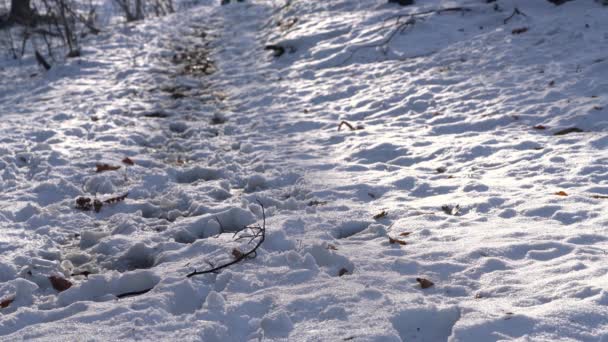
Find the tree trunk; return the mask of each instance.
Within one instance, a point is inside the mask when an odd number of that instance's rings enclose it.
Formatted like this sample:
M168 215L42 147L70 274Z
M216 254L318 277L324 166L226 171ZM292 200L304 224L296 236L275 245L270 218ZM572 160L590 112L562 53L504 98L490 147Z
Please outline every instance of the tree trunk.
M9 19L13 21L20 22L30 22L33 18L33 12L30 6L30 0L11 0L11 9Z

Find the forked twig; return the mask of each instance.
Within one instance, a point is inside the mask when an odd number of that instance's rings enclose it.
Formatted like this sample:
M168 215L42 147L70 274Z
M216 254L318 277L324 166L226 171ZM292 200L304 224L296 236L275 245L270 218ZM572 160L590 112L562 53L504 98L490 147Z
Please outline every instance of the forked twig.
M251 234L246 236L242 236L236 239L238 241L239 239L248 237L251 238L248 243L248 244L252 242L257 238L259 239L256 245L249 251L245 253L240 252L231 254L236 257L231 261L227 263L218 266L212 267L206 270L200 271L195 270L187 275L188 278L198 275L202 274L215 273L222 269L226 268L235 264L243 260L253 258L257 255L257 249L261 246L265 239L266 227L266 222L265 209L261 201L257 200L262 208L263 223L262 226L247 226L242 230L249 229L251 232Z

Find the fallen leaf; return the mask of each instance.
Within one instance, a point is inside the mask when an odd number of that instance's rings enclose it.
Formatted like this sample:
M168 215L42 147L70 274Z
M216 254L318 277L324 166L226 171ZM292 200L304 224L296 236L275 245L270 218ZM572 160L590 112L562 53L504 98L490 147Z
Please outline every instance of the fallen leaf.
M70 288L73 284L69 281L62 277L53 275L48 278L50 281L54 289L60 292L64 291Z
M569 195L565 192L563 191L559 191L555 193L555 195L562 196L567 196Z
M117 170L121 168L121 166L115 166L107 164L96 164L96 172L98 173L108 171L113 171Z
M242 258L243 257L243 253L239 250L235 248L232 250L232 254L235 258L236 259Z
M460 213L460 206L458 205L454 206L448 205L443 205L441 208L446 214L454 216L458 216Z
M410 232L403 232L398 235L400 236L405 237L410 235L412 233Z
M10 296L6 298L1 300L0 303L0 308L5 308L9 306L15 299L15 297L14 296Z
M447 168L442 166L443 167L439 167L435 169L437 173L445 173L447 170Z
M122 164L123 162L124 164L132 166L136 164L128 157L126 157L122 160Z
M608 196L604 195L592 195L591 197L595 199L608 199Z
M406 245L408 244L404 241L397 239L395 239L389 236L389 243L391 244L395 244Z
M326 248L329 250L338 250L338 249L335 245L329 244L328 244Z
M434 286L434 283L431 281L427 279L423 278L416 278L416 280L420 285L422 289L426 289L431 287Z
M547 127L543 125L540 124L538 125L533 126L533 129L539 130L543 130L547 129Z
M376 220L386 217L388 214L389 213L385 210L382 210L381 212L373 216L374 219Z

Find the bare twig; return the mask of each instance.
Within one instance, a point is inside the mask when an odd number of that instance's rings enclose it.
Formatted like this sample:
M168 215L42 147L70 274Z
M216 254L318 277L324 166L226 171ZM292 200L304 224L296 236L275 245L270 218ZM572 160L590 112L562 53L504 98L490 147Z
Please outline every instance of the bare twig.
M388 46L397 34L405 32L405 30L412 26L416 23L416 17L420 17L432 14L439 14L447 12L470 12L471 8L461 7L450 7L444 8L413 13L400 14L388 17L384 19L383 24L378 30L384 30L386 22L394 20L393 24L394 28L381 42L355 47L347 58L338 65L343 65L352 59L357 52L362 49L375 48L383 48L386 55ZM407 18L407 21L401 22L402 18Z
M118 299L126 297L135 296L139 295L144 294L152 290L154 288L150 288L142 290L139 291L135 291L123 293L116 295L116 296Z
M503 22L504 22L505 26L515 15L521 15L525 17L527 17L527 15L521 11L516 7L515 7L512 13L509 17L505 18Z
M250 251L246 252L242 252L237 249L238 253L233 252L232 254L235 258L231 261L227 263L212 267L206 270L200 271L195 270L187 275L188 278L198 275L212 273L216 273L222 269L226 268L235 264L243 260L253 258L257 255L257 249L261 246L265 239L266 227L266 222L265 209L262 203L258 199L257 201L262 208L263 223L262 226L246 226L242 231L247 230L247 229L251 231L251 235L245 236L251 238L248 243L249 244L257 238L259 238L257 243ZM242 238L246 237L242 236L237 239L237 241Z
M348 122L343 120L343 122L342 120L338 126L338 131L341 131L342 126L346 126L347 127L352 131L356 130L360 130L363 129L363 126L360 125L354 126Z

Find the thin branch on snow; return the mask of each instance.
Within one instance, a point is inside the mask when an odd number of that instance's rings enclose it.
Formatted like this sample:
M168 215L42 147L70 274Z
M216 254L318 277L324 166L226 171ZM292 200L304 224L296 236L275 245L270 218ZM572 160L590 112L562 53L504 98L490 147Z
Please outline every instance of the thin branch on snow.
M413 13L401 14L388 17L383 20L383 26L378 30L383 30L387 22L394 20L393 26L394 28L383 40L377 43L355 47L347 58L337 66L343 65L350 61L359 50L370 48L383 48L386 55L388 46L397 34L405 32L405 30L412 26L416 23L416 17L426 16L432 14L439 14L447 12L470 12L471 8L461 7L447 7L449 8L444 8ZM407 18L407 21L401 22L402 18Z
M505 25L516 15L521 15L525 17L527 17L527 15L521 11L516 7L515 7L512 13L509 17L505 18L503 22Z
M246 259L256 258L257 254L257 249L261 246L265 239L266 229L266 222L265 209L261 201L257 200L262 208L263 223L262 226L257 225L247 226L242 229L241 232L248 230L250 233L246 235L242 235L235 239L235 242L245 238L251 238L247 244L252 243L256 238L258 240L255 246L247 252L242 252L235 248L232 252L234 259L230 262L213 267L206 270L200 271L195 270L187 275L188 278L192 277L196 275L212 273L216 273L220 270L238 263Z

